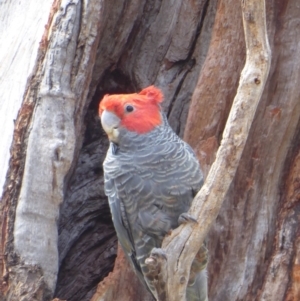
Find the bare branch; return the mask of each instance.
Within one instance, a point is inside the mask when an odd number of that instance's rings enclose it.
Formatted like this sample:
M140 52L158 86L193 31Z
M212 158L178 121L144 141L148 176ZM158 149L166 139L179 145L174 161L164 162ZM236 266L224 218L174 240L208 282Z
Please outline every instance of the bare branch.
M271 58L271 53L267 37L265 7L265 1L257 0L242 0L243 21L247 53L246 63L241 74L239 86L223 135L223 138L217 154L215 162L212 166L204 185L194 200L190 213L197 218L198 224L188 223L173 231L172 235L164 240L162 248L167 256L167 269L160 270L160 273L165 273L168 277L160 275L160 279L167 279L167 301L186 301L185 295L187 284L189 279L190 267L212 224L215 220L234 177L247 139L251 125L269 73Z

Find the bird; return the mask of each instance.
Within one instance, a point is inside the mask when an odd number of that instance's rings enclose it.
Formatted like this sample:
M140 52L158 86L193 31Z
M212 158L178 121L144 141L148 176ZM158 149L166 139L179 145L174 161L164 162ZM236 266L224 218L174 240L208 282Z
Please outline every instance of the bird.
M193 149L176 134L169 125L161 106L164 97L162 91L154 86L149 86L138 93L105 95L99 104L99 113L102 126L108 137L110 144L106 157L103 163L105 193L108 198L113 222L119 242L125 254L142 283L155 295L155 288L152 280L146 277L148 268L145 262L154 248L160 248L164 237L179 225L179 221L182 216L186 217L194 197L203 185L203 175L198 161ZM205 267L207 263L207 250L203 245L191 268L191 277L187 288L186 297L187 301L207 301L207 280Z

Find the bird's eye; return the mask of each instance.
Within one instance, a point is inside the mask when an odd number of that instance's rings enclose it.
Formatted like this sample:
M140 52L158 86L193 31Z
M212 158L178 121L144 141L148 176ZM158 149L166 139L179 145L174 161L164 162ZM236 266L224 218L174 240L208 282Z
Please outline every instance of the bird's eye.
M134 109L135 108L131 105L126 105L125 109L127 113L128 112L129 113L133 111Z

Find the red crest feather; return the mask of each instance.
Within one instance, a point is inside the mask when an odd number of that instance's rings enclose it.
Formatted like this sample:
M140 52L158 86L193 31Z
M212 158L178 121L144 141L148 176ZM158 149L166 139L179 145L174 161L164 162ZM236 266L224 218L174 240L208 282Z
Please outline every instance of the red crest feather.
M159 103L161 103L163 100L163 95L160 89L159 89L152 85L142 90L139 94L139 95L143 95L148 96L146 97L154 102Z
M140 93L112 95L105 95L100 103L99 110L100 116L104 110L108 110L115 113L121 120L121 125L131 131L134 131L138 133L145 133L151 131L154 127L159 125L162 123L162 119L160 111L160 104L163 100L163 95L160 89L159 89L154 86L149 86L141 91ZM130 112L126 112L126 106L131 105L134 107L134 110Z

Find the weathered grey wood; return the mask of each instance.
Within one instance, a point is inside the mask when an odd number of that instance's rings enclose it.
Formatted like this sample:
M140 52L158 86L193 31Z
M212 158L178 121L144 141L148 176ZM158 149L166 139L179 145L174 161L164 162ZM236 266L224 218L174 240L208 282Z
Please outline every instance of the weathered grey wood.
M217 5L217 1L199 1L194 5L194 1L166 1L154 0L143 2L135 0L130 0L125 7L117 4L116 0L105 3L103 24L100 42L90 90L91 96L98 89L98 100L104 92L132 92L153 84L162 89L165 96L164 108L175 131L182 137L187 116L191 95L196 83L208 49ZM116 19L124 25L121 31ZM116 36L115 42L111 43L111 36ZM188 27L190 35L185 35ZM191 48L187 52L187 45ZM128 85L123 84L127 80ZM182 31L177 30L180 26Z
M28 138L27 154L21 190L16 211L14 234L14 241L15 251L25 264L41 266L44 274L44 280L51 291L54 291L58 269L57 232L56 222L59 214L59 206L63 199L63 191L64 179L71 165L75 146L75 133L73 117L76 99L70 88L70 79L72 64L75 56L76 46L76 39L79 29L79 22L80 2L74 1L73 6L66 2L61 4L62 13L57 15L54 24L60 25L65 31L53 30L49 47L44 63L44 68L37 106Z
M0 153L0 196L2 195L2 191L8 167L8 163L10 155L9 151L12 140L15 119L22 102L24 92L29 75L33 72L40 42L44 33L44 26L47 22L52 2L51 0L44 0L37 2L33 0L19 3L15 6L10 0L3 0L0 4L0 38L2 42L2 47L0 47L0 123L1 132Z

